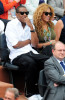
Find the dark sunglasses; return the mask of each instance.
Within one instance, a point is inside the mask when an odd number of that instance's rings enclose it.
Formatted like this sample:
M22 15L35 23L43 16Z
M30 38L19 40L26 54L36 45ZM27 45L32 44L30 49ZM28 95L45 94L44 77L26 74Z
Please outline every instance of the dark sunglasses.
M50 15L51 16L52 16L52 12L42 12L45 13L46 16Z
M22 15L24 15L24 14L28 15L29 14L28 10L27 12L18 12Z

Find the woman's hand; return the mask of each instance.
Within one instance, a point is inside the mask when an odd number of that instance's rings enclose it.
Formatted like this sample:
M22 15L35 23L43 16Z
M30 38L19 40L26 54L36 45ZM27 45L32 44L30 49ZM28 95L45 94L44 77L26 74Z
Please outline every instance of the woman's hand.
M50 44L54 45L56 42L55 40L50 40Z

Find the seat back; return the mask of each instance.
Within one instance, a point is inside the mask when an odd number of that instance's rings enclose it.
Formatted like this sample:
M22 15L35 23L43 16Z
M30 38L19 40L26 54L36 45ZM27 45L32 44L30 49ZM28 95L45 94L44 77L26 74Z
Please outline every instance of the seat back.
M5 34L3 33L4 34L0 34L0 62L5 62L9 60L9 51L7 47L6 42Z
M2 34L1 35L1 48L0 46L1 50L1 61L4 62L8 62L9 60L9 49L7 48L6 37L4 33Z
M40 95L43 97L45 93L48 86L47 85L45 76L44 71L45 70L41 70L39 74L39 79L38 83L39 91Z
M13 66L10 62L9 55L9 50L7 46L6 37L4 33L2 34L1 35L1 47L0 45L1 51L1 60L3 63L3 67L5 67L11 70L18 70L20 68L18 66L14 65Z

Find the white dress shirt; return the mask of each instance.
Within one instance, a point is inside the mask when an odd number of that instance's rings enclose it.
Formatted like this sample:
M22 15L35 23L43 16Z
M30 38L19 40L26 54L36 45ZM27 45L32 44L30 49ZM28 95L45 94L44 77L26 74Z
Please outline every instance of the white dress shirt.
M14 19L8 23L6 29L5 33L6 37L7 45L10 50L9 59L10 57L11 61L18 56L22 54L23 54L27 53L31 51L36 54L38 54L37 51L36 51L32 48L30 44L27 45L21 48L19 48L17 49L12 47L15 45L20 41L24 41L28 39L31 39L31 35L30 28L26 25L24 29L23 28L21 23L17 18L15 19Z
M65 72L61 64L60 63L61 61L56 58L62 69L63 69L65 75ZM65 63L63 59L62 61L65 66Z

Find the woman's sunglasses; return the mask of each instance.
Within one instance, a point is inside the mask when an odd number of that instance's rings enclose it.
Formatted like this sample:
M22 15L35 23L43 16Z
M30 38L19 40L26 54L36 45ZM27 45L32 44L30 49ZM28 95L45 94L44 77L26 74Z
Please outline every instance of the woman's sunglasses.
M52 12L42 12L45 13L46 16L50 15L51 16L52 16Z
M28 10L27 12L18 12L22 15L24 15L24 14L28 15L29 14Z

